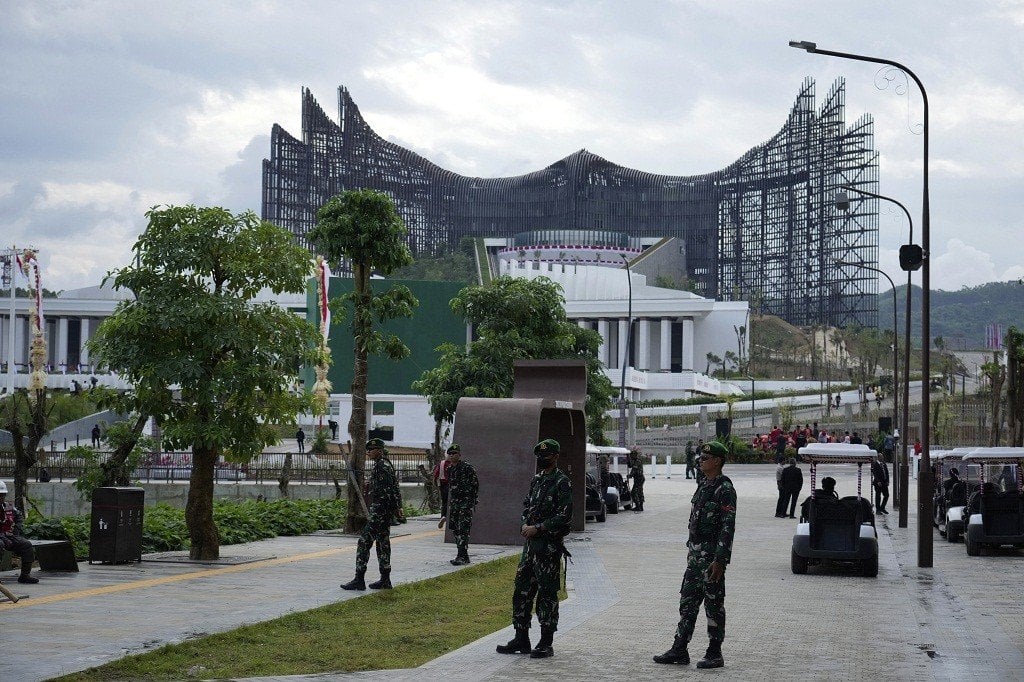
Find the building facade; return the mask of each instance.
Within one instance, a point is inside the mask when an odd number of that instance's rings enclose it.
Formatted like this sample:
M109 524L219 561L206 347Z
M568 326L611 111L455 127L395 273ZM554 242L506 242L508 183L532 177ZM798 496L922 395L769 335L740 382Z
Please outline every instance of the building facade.
M873 121L867 114L848 127L845 122L845 83L837 80L818 107L813 80L805 80L780 132L722 170L695 176L668 176L622 167L583 149L539 171L504 179L461 176L377 135L363 118L347 89L339 88L339 122L332 121L306 88L302 93L302 137L298 140L276 124L272 128L270 158L263 162L262 217L290 230L303 245L321 204L344 189L371 188L390 194L408 227L408 243L414 253L432 253L467 236L508 238L533 231L608 231L627 234L631 238L677 238L685 251L685 277L700 296L722 300L750 300L759 312L775 314L795 324L877 324L877 278L867 269L835 267L837 260L878 266L878 201L860 200L849 213L834 208L834 197L842 186L878 191L878 157L873 148Z

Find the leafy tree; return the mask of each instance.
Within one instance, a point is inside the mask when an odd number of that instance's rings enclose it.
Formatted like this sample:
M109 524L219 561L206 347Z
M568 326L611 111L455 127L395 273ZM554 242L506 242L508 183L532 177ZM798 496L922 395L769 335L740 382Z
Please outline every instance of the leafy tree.
M415 260L409 265L398 268L392 274L395 279L436 281L477 282L477 272L474 254L474 239L465 236L460 242L457 249L452 249L446 245L437 248L432 254L420 253L415 256Z
M1008 408L1007 407L1011 446L1024 446L1024 334L1016 326L1011 326L1004 337L1007 355Z
M705 374L710 374L710 369L712 364L718 364L723 361L721 357L711 352L706 353L707 366L706 364Z
M318 211L318 221L307 237L332 264L346 261L351 264L354 281L353 292L332 301L332 311L342 318L351 306L354 343L354 370L351 388L352 410L347 428L352 440L352 467L356 485L349 485L346 532L358 532L366 522L365 510L360 507L357 488L362 486L365 465L366 419L366 398L368 383L368 358L370 354L383 355L396 361L407 357L410 351L397 336L384 334L374 327L396 318L411 316L418 302L407 287L397 286L382 294L374 296L370 277L374 271L386 276L413 261L403 240L406 228L391 199L383 193L367 189L346 191L334 197Z
M139 435L135 429L136 420L132 422L118 422L107 428L104 438L115 449L114 454L105 459L90 446L74 446L68 449L67 455L72 458L81 458L86 466L83 473L75 480L74 485L85 500L91 500L96 488L115 485L129 485L131 472L139 465L148 450L152 450L155 445L153 440ZM115 459L115 455L122 449L127 449L126 455Z
M11 433L15 458L14 477L14 496L11 502L24 512L28 512L26 507L28 474L30 468L38 463L37 449L44 436L48 431L50 410L48 397L45 389L18 390L3 400L2 426Z
M988 443L990 447L999 445L1002 420L1000 412L1003 385L1006 379L1006 369L1001 362L1001 352L997 351L993 353L992 360L983 364L980 369L990 382L991 394L991 405L992 421Z
M522 359L585 359L587 367L587 396L585 407L589 435L593 443L602 443L604 414L611 406L615 391L598 358L601 337L596 331L582 328L566 319L561 287L543 276L532 280L500 276L486 286L471 286L464 289L451 301L451 309L475 328L476 339L467 346L460 344L443 344L439 349L441 356L438 366L425 372L413 386L414 390L428 397L438 437L444 423L452 421L460 396L503 398L512 396L514 361Z
M310 401L292 390L302 365L317 362L316 331L308 322L274 303L253 300L262 289L276 293L303 293L312 267L308 252L295 244L290 234L248 212L236 216L225 209L184 206L149 210L147 227L134 246L134 264L109 274L115 289L129 289L136 298L119 303L113 315L100 325L93 345L97 361L119 373L133 385L133 396L139 415L152 415L163 430L163 439L174 447L192 450L192 468L185 514L190 540L190 556L195 559L218 558L220 537L213 515L214 469L219 457L245 463L279 438L272 424L291 421Z

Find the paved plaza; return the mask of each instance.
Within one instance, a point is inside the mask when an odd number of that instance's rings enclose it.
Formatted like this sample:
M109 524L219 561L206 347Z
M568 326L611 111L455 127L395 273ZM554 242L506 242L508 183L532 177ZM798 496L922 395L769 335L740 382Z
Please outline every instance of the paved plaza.
M647 481L647 512L610 515L606 524L593 523L566 543L575 558L569 569L570 597L565 601L553 660L494 654L494 646L512 636L510 627L412 670L270 678L296 680L509 679L597 679L725 674L735 679L1024 679L1024 552L968 558L962 544L951 545L935 533L935 569L916 569L916 518L901 531L894 513L879 520L880 562L878 578L863 578L844 568L812 568L808 575L792 575L788 560L795 521L773 518L776 497L773 466L738 465L725 467L740 494L733 562L727 574L727 629L724 672L655 665L650 658L672 644L685 551L683 543L693 483L679 475ZM84 566L82 574L45 574L39 586L16 586L33 595L20 606L0 605L0 619L18 618L18 627L0 630L5 653L0 659L0 679L33 680L75 670L162 644L352 597L336 588L352 571L354 539L329 535L283 538L224 549L224 555L277 558L227 567L143 563L137 566ZM430 520L412 521L394 545L395 579L405 582L455 570L446 562L452 552ZM703 614L689 651L696 660L707 644ZM515 548L475 547L472 553L477 561L514 552ZM854 466L838 474L840 494L855 492Z

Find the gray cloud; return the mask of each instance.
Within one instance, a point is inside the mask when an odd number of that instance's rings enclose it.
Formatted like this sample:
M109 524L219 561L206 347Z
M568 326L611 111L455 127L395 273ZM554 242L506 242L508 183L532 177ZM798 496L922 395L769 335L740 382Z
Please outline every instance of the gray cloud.
M259 210L261 160L269 152L267 136L275 121L299 136L299 86L310 86L332 117L336 115L335 88L344 83L377 131L460 173L507 175L538 169L583 146L620 164L657 172L685 174L717 170L780 129L804 76L817 79L819 100L836 77L846 76L848 123L864 112L873 112L883 167L881 189L920 211L920 138L907 133L907 100L875 89L872 65L814 56L786 47L788 39L807 39L838 50L890 56L915 68L930 90L933 122L932 234L937 252L958 237L991 257L993 273L1021 264L1019 250L1005 248L1022 230L1024 164L1019 134L1024 118L1024 11L1020 2L868 1L860 3L738 0L734 2L538 2L204 3L142 4L119 0L72 4L53 1L10 5L0 26L6 72L0 91L0 230L15 240L37 239L58 250L62 239L90 238L89 262L52 275L67 286L92 284L96 272L123 256L149 205L190 201ZM882 248L895 249L906 232L899 218L882 216ZM911 117L920 119L920 99L911 93Z

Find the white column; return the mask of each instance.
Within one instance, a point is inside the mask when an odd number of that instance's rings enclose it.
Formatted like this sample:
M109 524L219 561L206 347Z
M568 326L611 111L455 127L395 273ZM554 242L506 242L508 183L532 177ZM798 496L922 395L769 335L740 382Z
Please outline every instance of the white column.
M65 373L67 365L68 319L65 317L60 317L57 322L56 351L56 356L57 372Z
M651 336L650 332L651 320L646 319L640 319L637 332L637 349L636 360L637 368L643 370L647 370L651 369L650 362L650 352Z
M25 369L29 362L29 351L28 346L30 341L29 328L29 321L28 317L17 317L15 334L16 338L15 349L15 354L16 362L23 366L18 369Z
M89 353L88 348L86 344L90 337L90 332L91 320L88 318L81 318L81 334L80 339L81 343L80 358L80 371L83 371L82 367L90 364Z
M588 328L588 321L582 318L577 320L577 324L580 328L584 328L584 329Z
M660 321L660 358L659 369L664 372L671 371L671 318L662 318Z
M624 367L628 366L629 359L627 354L628 348L628 333L629 325L627 319L622 319L618 321L618 361L617 368L621 370Z
M682 321L682 367L683 371L694 371L694 330L692 318L684 318Z
M610 331L609 326L609 321L606 319L598 319L598 328L597 330L602 339L601 345L599 349L599 359L606 368L610 368L609 357L609 346L608 339Z

